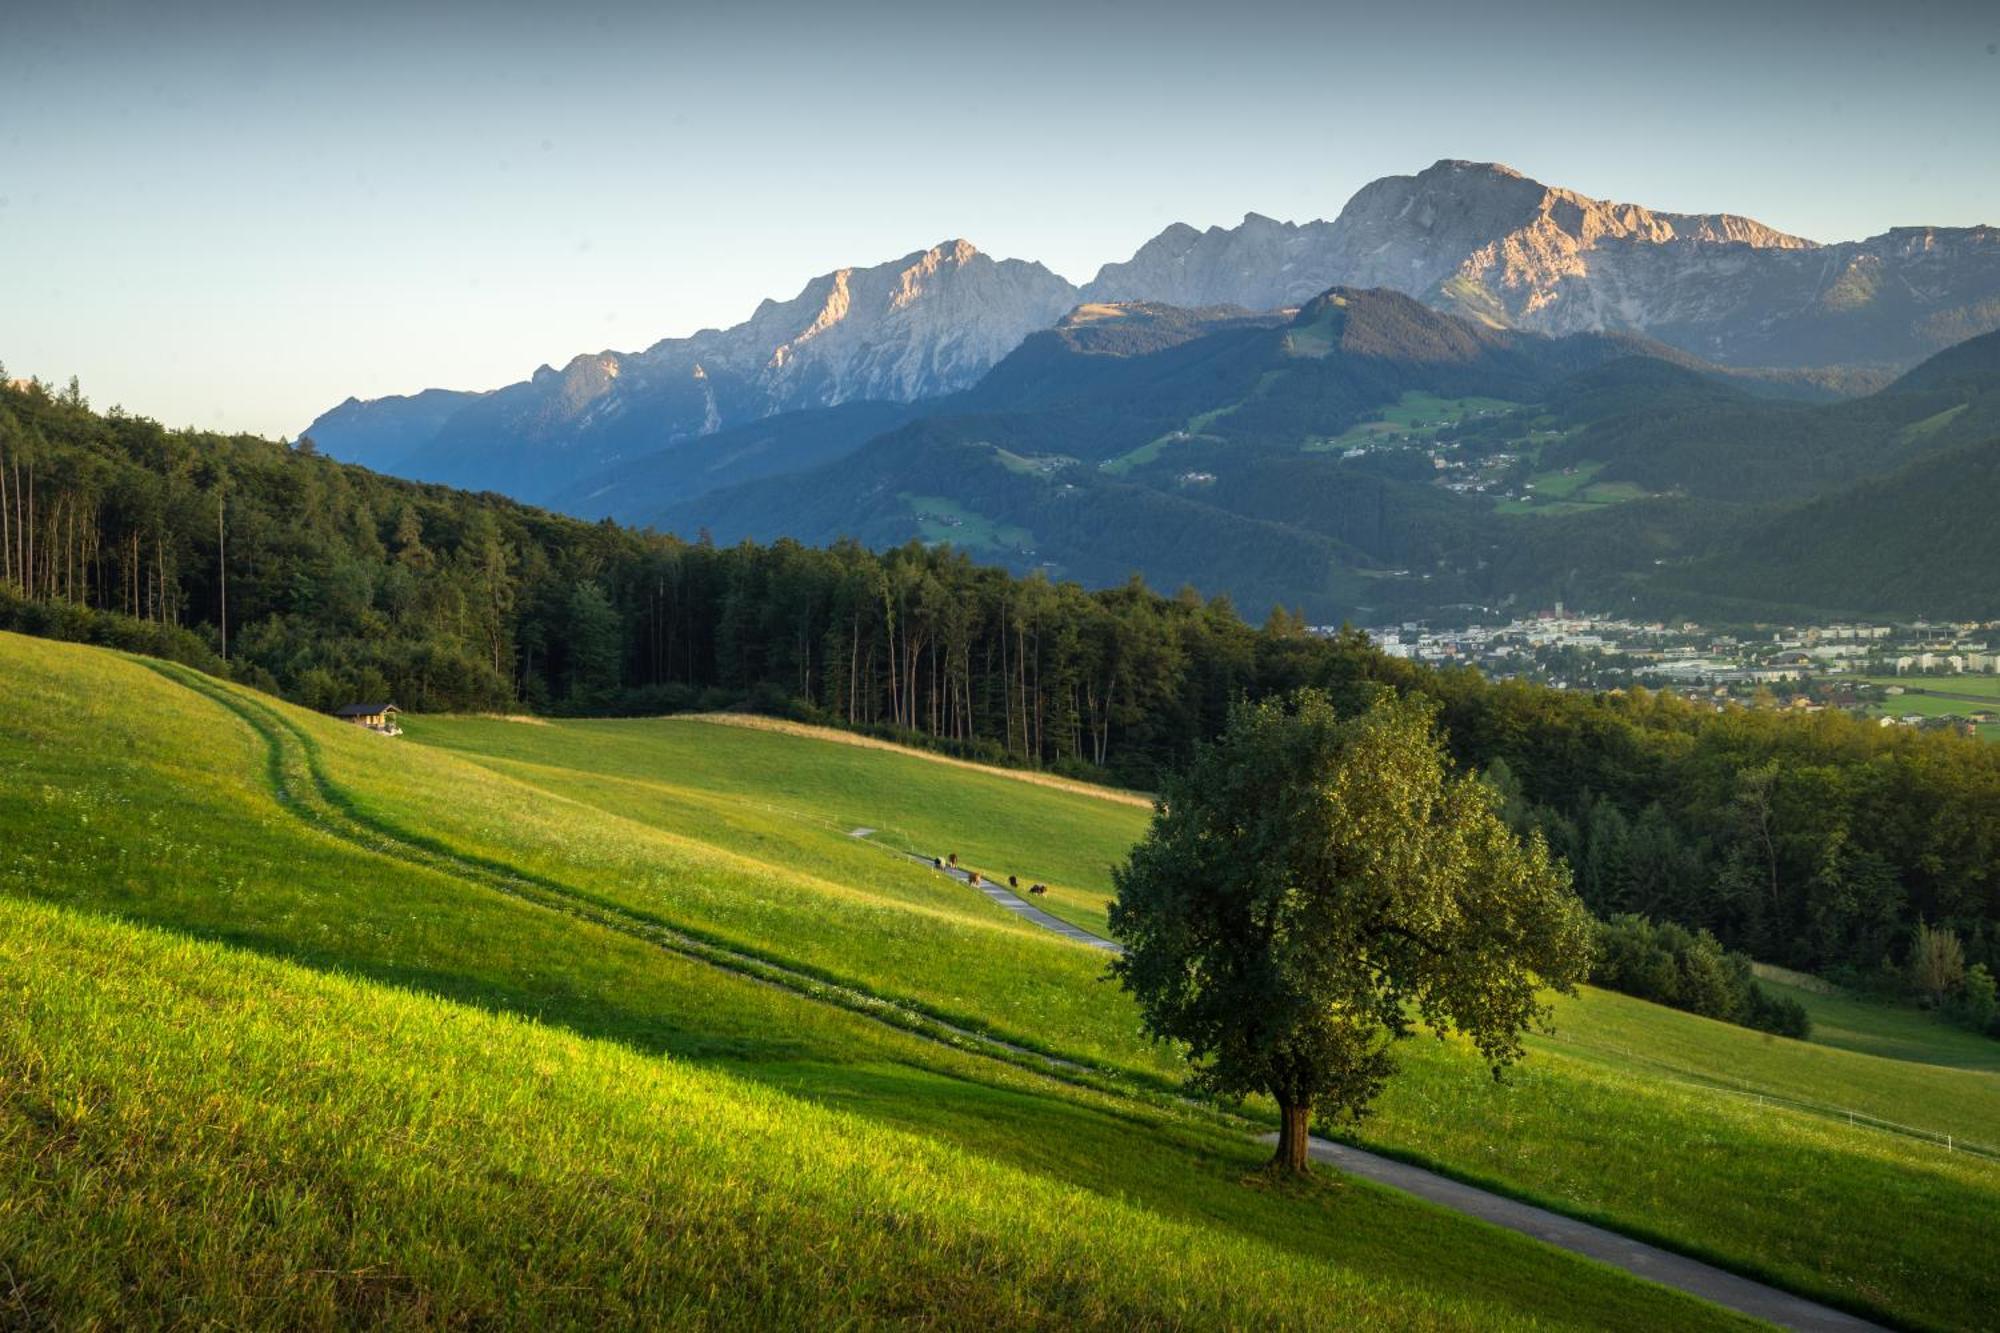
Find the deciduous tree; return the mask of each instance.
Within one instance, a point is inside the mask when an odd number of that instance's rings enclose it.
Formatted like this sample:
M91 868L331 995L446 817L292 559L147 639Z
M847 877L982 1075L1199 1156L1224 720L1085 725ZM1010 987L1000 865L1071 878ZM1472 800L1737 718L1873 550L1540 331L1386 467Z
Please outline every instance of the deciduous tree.
M1111 927L1128 948L1112 969L1137 1000L1148 1032L1183 1045L1200 1087L1225 1096L1266 1093L1278 1103L1283 1122L1275 1165L1303 1172L1310 1116L1360 1118L1392 1074L1391 1044L1421 1028L1467 1035L1496 1074L1523 1055L1522 1034L1548 1015L1544 989L1567 991L1588 972L1590 921L1538 834L1522 842L1502 823L1497 795L1474 776L1452 771L1433 726L1434 708L1419 699L1383 696L1364 712L1342 716L1323 693L1308 691L1233 709L1223 735L1164 785L1154 824L1115 877Z

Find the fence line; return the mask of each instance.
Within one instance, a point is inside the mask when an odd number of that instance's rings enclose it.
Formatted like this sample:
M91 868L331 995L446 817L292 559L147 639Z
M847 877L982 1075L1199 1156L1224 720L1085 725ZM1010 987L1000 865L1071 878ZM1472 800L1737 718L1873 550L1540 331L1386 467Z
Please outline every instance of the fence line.
M1752 1087L1747 1080L1738 1079L1735 1087L1718 1077L1706 1075L1624 1047L1608 1044L1587 1044L1556 1036L1553 1041L1580 1051L1602 1050L1615 1052L1629 1060L1651 1065L1680 1077L1665 1077L1661 1081L1677 1086L1746 1099L1760 1106L1768 1105L1919 1141L1945 1148L1948 1154L1965 1154L1988 1160L2000 1160L2000 1149L1953 1133L1906 1125L1853 1108L1832 1105Z

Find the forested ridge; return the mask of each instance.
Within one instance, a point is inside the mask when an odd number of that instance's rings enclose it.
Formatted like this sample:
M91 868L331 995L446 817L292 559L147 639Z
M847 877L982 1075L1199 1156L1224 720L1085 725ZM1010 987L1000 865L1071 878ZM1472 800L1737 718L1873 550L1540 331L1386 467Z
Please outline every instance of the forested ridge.
M959 552L913 544L877 554L851 542L815 550L789 541L728 547L557 516L495 496L405 482L259 438L174 431L122 413L93 414L75 386L59 394L38 385L0 388L0 627L172 656L321 708L388 697L408 709L652 712L740 705L898 735L984 757L1148 785L1222 727L1230 703L1316 684L1352 708L1382 686L1435 698L1454 758L1489 772L1516 827L1544 829L1599 915L1630 911L1710 929L1728 946L1799 967L1868 969L1904 953L1919 921L1956 930L1969 961L2000 962L2000 748L1943 735L1881 730L1837 714L1714 713L1666 695L1591 696L1419 667L1380 656L1359 634L1320 639L1283 612L1253 629L1225 599L1158 595L1136 582L1096 591L976 565Z

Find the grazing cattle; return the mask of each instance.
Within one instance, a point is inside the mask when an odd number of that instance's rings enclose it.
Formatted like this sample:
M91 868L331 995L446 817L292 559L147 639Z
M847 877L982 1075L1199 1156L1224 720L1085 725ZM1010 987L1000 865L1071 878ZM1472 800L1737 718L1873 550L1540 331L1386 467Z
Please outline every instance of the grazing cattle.
M1031 895L1040 896L1047 894L1047 885L1040 883L1036 883L1031 886L1029 891Z
M1019 885L1018 878L1014 875L1010 874L1008 878L1008 886L1012 889L1018 889Z
M978 871L971 871L969 874L969 883L975 887L981 885L981 877Z

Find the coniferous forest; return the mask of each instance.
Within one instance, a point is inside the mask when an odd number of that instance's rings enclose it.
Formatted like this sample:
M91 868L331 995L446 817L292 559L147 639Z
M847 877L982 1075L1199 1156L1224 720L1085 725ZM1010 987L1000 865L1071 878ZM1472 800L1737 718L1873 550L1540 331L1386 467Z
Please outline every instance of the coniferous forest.
M93 413L75 382L59 393L36 383L0 388L0 627L174 658L319 708L386 698L409 710L646 713L741 706L1144 787L1220 729L1231 702L1316 685L1351 707L1382 686L1432 697L1456 758L1488 773L1516 827L1544 830L1599 916L1628 912L1711 930L1725 946L1795 966L1865 975L1906 956L1921 924L1956 932L1968 963L2000 963L2000 749L1946 735L1882 730L1838 714L1717 713L1646 691L1599 697L1422 668L1381 656L1358 634L1319 638L1283 612L1253 629L1226 600L1128 585L1095 591L980 566L948 548L715 544L560 517L499 497L395 480L266 439L177 431L117 411Z

